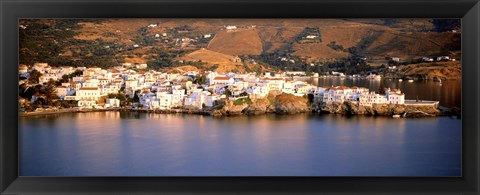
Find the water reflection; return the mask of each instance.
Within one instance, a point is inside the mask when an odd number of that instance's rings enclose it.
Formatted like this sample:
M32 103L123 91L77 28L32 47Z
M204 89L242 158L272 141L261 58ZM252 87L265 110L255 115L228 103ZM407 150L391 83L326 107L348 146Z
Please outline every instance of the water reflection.
M398 119L386 117L373 117L311 114L248 116L217 118L198 115L104 112L78 113L26 118L20 120L20 175L57 176L134 176L138 175L151 176L239 176L243 175L284 176L416 176L452 176L460 174L460 156L461 120L446 117L417 119Z

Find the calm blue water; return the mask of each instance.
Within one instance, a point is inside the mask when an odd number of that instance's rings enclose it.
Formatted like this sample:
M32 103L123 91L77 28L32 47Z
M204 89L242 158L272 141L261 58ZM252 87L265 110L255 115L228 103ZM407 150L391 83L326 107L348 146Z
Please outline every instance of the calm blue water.
M304 114L296 115L272 115L249 117L216 118L198 115L99 112L95 113L76 113L47 116L20 118L20 175L25 176L461 176L461 120L445 117L413 119L378 117Z

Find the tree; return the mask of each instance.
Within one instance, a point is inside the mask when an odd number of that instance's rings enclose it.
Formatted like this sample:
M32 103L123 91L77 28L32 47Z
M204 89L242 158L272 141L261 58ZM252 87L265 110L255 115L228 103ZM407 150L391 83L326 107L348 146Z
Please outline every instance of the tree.
M30 72L29 82L30 81L34 83L39 83L39 77L43 76L41 75L43 74L38 71L34 69Z
M133 102L139 102L139 96L140 90L136 90L138 91L135 91L133 99Z
M225 88L225 93L224 94L228 97L229 97L233 94L232 93L228 88Z
M59 99L57 95L56 84L55 86L56 82L54 80L50 79L44 86L43 91L45 95L46 99L46 103L50 105L55 99Z
M207 81L206 75L199 75L201 76L196 76L196 78L194 82L201 85L206 84L206 79Z
M59 81L62 83L68 82L69 80L69 76L67 75L63 75L61 79Z
M377 93L381 94L385 94L385 87L382 82L381 84L380 82L379 92Z

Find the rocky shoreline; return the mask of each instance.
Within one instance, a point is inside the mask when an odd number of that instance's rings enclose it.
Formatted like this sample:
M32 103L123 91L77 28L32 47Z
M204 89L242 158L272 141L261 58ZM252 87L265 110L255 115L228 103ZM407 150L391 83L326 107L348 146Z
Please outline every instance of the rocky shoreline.
M332 103L326 104L324 103L310 104L306 97L296 96L289 94L281 93L283 94L270 94L265 98L249 100L245 102L241 101L226 100L222 105L207 109L182 108L180 109L159 109L121 108L97 109L80 109L76 108L52 110L36 112L20 113L20 116L34 116L52 114L56 114L72 112L95 112L110 111L133 112L171 114L173 113L206 115L217 117L247 115L278 114L291 114L315 112L350 115L390 116L404 117L408 118L433 117L447 115L460 117L461 110L457 108L448 109L434 106L417 106L409 105L375 104L371 107L360 106L355 103L347 101L340 103Z
M449 108L438 107L434 105L410 105L380 104L374 104L370 107L362 106L352 102L346 101L342 103L336 103L336 102L327 104L323 103L318 104L318 106L315 110L318 112L322 112L338 114L353 115L360 115L383 116L394 116L410 118L428 117L445 116L454 116L459 117L461 116L461 112L459 108L455 108L447 109Z

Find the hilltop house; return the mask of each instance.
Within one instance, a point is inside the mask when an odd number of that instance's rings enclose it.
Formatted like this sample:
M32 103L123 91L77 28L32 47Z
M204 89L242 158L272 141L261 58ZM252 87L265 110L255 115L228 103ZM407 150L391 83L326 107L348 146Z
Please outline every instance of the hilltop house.
M235 56L231 59L229 60L233 62L235 63L240 62L242 61L240 57L236 56Z
M233 30L237 29L237 27L233 25L227 25L225 28L228 30Z

